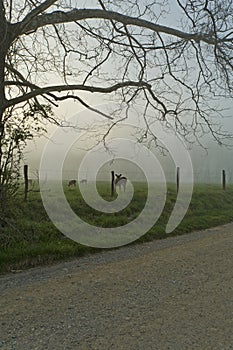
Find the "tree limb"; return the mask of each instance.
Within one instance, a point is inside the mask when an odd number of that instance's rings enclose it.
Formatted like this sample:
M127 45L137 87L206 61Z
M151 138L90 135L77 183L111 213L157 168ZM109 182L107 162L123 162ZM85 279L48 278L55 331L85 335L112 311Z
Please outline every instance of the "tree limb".
M21 23L22 26L24 27L28 25L34 18L42 13L54 4L58 0L47 0L45 1L34 9L29 13L27 14Z
M184 39L185 40L193 40L197 42L202 41L212 45L216 45L216 38L200 34L202 33L187 33L174 28L161 25L139 18L129 16L121 14L117 12L111 11L107 11L100 9L75 9L67 12L59 11L55 11L51 13L42 14L32 19L29 23L25 23L24 20L17 25L18 26L17 35L28 34L35 31L39 28L48 25L52 25L62 23L67 23L75 21L79 21L87 19L104 19L112 21L113 20L121 23L125 25L132 25L151 30L158 33L163 33Z
M80 91L84 91L94 93L111 93L125 87L142 87L151 88L150 84L146 82L125 81L125 82L118 83L114 85L107 87L89 86L76 84L78 85L67 85L49 86L41 88L36 89L30 92L23 95L6 101L5 108L8 108L14 105L21 103L37 96L53 92L59 92L76 90ZM12 84L14 83L13 81Z

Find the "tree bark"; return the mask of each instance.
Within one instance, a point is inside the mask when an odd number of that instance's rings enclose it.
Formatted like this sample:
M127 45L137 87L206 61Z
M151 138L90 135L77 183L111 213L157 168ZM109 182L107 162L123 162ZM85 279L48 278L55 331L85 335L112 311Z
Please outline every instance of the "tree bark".
M25 34L29 34L35 31L39 28L44 26L78 21L92 19L104 19L112 21L116 21L121 23L125 25L129 25L136 26L142 28L148 29L155 32L160 33L168 34L188 41L193 40L198 43L202 41L211 45L216 45L216 38L208 35L203 35L200 33L194 33L184 32L175 28L157 24L153 22L140 18L128 16L117 12L111 11L105 11L101 9L95 9L91 8L89 9L74 9L70 11L66 12L62 11L55 11L50 13L46 13L39 16L35 17L28 23L27 17L25 20L18 24L19 29L18 30L20 35Z
M5 10L3 0L0 0L0 208L3 213L4 199L4 179L2 166L3 158L3 143L2 145L4 134L4 120L3 120L6 102L5 91L5 65L6 57L9 46L9 39L8 24L5 17Z
M0 0L0 51L0 129L1 131L5 101L4 77L5 67L5 59L7 51L6 45L7 33L7 23L5 17L5 11L3 3L3 0Z

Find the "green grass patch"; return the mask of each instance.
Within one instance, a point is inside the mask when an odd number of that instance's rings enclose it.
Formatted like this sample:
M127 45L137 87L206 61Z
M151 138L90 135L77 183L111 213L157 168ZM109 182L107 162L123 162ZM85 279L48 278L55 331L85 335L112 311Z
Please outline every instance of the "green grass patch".
M21 193L10 206L7 214L6 223L0 230L0 273L53 263L56 261L66 260L99 251L99 249L85 246L71 240L62 234L53 224L50 220L44 208L39 192L30 192L28 198L28 202L24 202ZM176 201L176 193L174 185L170 185L167 192L166 201L162 214L156 223L147 233L136 241L141 242L148 241L154 239L162 239L172 235L179 235L196 230L204 229L233 221L233 186L228 186L224 192L219 186L209 185L195 185L193 195L189 208L184 218L180 224L173 232L168 235L165 231L166 226ZM95 226L104 227L113 227L122 226L130 222L139 215L143 209L147 199L147 185L142 183L136 183L134 186L134 195L129 205L124 209L116 213L108 214L103 213L88 206L83 199L78 188L68 188L64 184L64 189L67 200L75 213L85 221ZM114 199L110 195L110 188L109 183L98 183L97 190L105 200L110 201ZM55 186L51 192L51 200L56 202L56 195L53 194Z

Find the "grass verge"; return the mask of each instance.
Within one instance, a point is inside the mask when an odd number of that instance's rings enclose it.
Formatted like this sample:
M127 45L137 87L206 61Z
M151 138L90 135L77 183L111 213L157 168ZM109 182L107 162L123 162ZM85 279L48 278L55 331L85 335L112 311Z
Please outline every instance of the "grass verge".
M99 249L82 245L69 239L57 230L48 217L44 209L39 192L30 192L28 202L24 203L20 194L11 205L8 213L7 224L0 228L0 273L5 273L14 270L19 270L37 266L47 265L59 261L70 259L99 251ZM209 185L195 185L193 195L188 211L186 215L180 224L169 236L174 235L179 235L197 230L204 229L233 221L233 187L228 187L224 192L219 186ZM117 213L111 214L106 214L98 212L87 205L82 198L78 188L65 188L66 197L75 213L85 220L93 225L104 227L115 227L120 225L124 225L138 216L145 204L147 196L147 186L144 184L135 184L135 191L133 199L127 208ZM161 216L154 226L143 236L136 241L143 242L155 239L162 239L168 237L165 232L165 228L172 210L176 201L176 194L175 187L171 185L168 188L165 207ZM113 199L109 195L109 184L103 183L99 183L98 189L104 199L109 201Z

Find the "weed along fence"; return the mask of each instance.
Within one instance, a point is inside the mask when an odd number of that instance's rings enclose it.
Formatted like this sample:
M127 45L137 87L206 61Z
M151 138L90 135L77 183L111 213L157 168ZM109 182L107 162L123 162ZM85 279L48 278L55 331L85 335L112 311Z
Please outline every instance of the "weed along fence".
M35 179L29 178L29 167L28 165L24 165L23 171L24 183L23 181L24 187L24 201L27 201L28 197L28 193L31 192L40 192L41 190L39 187L39 176L37 172L37 176ZM36 183L36 187L35 189L35 185Z

